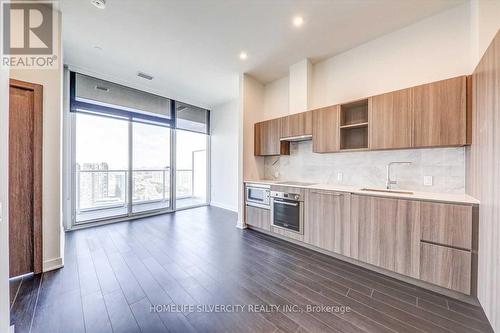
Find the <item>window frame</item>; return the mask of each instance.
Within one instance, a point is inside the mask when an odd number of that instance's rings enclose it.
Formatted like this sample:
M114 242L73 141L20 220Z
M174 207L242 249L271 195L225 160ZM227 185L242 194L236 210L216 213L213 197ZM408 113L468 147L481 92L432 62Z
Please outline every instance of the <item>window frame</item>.
M130 112L105 106L75 100L75 72L69 71L68 80L66 84L69 89L65 89L66 103L63 121L64 142L69 143L64 145L64 160L70 165L63 173L69 172L70 176L63 179L70 184L64 184L68 194L69 219L65 218L65 224L66 230L72 230L117 222L134 220L140 218L175 212L181 210L207 206L211 204L211 145L210 122L210 110L204 109L207 113L207 125L206 142L206 199L205 203L177 209L176 204L176 168L177 142L176 115L176 101L171 98L171 119L162 118L163 122L158 122L158 117L145 115L135 118L130 116ZM132 186L130 169L133 167L131 163L133 146L133 122L139 122L149 124L153 126L162 126L170 128L170 192L170 204L167 208L135 213L131 212L132 200L128 199L128 214L109 218L100 218L83 222L76 222L76 122L76 116L77 112L106 117L116 117L127 121L129 129L128 135L129 169L127 184L129 191ZM178 129L186 132L190 130ZM193 131L197 134L202 132Z

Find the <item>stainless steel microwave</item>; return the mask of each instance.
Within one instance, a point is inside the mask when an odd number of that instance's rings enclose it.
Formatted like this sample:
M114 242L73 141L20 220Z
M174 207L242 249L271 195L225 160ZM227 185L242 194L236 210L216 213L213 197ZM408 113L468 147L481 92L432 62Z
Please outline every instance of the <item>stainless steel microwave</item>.
M270 209L270 189L268 185L256 184L247 184L246 187L246 192L245 190L246 196L245 201L247 205Z

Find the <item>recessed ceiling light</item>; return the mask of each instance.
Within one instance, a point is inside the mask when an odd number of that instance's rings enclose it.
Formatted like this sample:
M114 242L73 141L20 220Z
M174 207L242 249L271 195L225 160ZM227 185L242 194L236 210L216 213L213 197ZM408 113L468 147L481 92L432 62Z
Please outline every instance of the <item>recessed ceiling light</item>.
M96 45L95 47L94 45L94 49L99 50L97 51L102 51L102 47Z
M296 27L301 27L303 25L304 21L303 17L299 16L297 16L293 18L293 25Z
M91 0L91 3L96 7L100 9L105 9L106 5L106 1L104 0Z
M242 60L246 60L248 57L247 53L243 51L241 53L240 51L239 58Z

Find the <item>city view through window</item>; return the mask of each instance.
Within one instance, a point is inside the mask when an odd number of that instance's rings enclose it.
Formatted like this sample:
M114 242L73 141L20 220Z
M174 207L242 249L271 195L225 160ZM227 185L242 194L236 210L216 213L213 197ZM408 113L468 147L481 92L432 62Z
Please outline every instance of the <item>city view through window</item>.
M129 201L131 201L131 213L137 213L165 209L172 209L171 172L172 165L171 156L171 128L141 123L132 123L131 133L132 149L131 167L132 171L131 186L129 186L129 122L124 120L78 113L75 122L75 197L76 223L99 219L126 216L129 212ZM206 203L207 164L206 155L207 135L177 130L176 159L177 164L176 179L176 203L178 209Z

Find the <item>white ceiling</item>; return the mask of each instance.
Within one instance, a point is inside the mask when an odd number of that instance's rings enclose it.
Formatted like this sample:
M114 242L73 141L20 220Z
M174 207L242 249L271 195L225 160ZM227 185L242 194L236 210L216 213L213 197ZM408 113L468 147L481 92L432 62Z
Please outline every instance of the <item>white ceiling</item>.
M464 2L463 0L213 0L107 0L106 10L96 9L88 0L61 0L61 9L63 13L63 43L65 63L112 80L200 106L210 107L238 97L238 74L245 72L266 83L286 75L289 66L307 57L314 62L347 50L355 46ZM298 14L303 15L305 22L302 28L298 29L291 24L293 16ZM136 77L138 70L153 75L154 79L150 82ZM238 56L242 49L248 53L247 61L241 61Z

